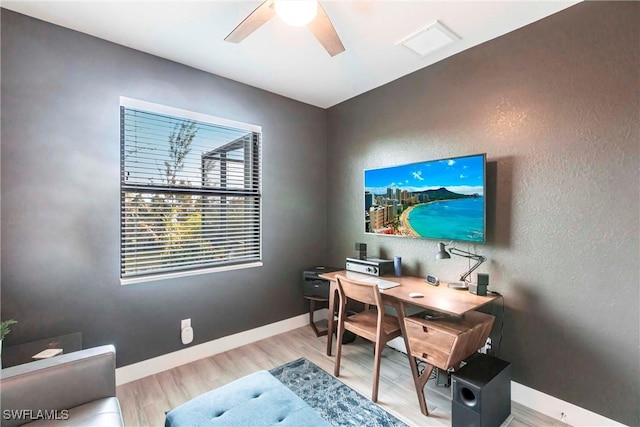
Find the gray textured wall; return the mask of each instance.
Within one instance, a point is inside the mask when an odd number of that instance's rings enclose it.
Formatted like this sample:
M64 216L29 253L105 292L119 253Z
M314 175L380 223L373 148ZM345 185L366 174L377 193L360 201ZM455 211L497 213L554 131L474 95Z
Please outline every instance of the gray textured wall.
M638 91L638 3L594 3L588 2L487 43L330 109L326 128L324 111L164 60L2 10L2 113L1 180L2 317L20 319L6 345L81 330L86 346L112 342L118 346L120 366L179 349L178 319L192 317L198 343L302 313L299 270L322 260L341 266L345 255L353 255L353 241L364 241L384 256L402 255L406 272L453 279L468 267L465 260L434 261L436 242L363 235L361 219L362 169L485 151L488 156L490 242L471 247L491 259L479 271L491 274L491 287L506 295L506 311L501 356L513 362L515 381L631 425L638 425L640 238ZM118 284L119 189L118 96L123 95L264 126L264 268L124 286Z
M338 264L347 255L354 255L353 244L359 240L369 244L370 254L401 255L406 272L454 280L469 267L465 259L435 260L436 241L364 235L362 220L363 198L362 169L482 152L488 153L489 243L468 247L490 258L479 271L491 274L490 288L504 293L506 304L503 340L500 355L513 363L513 380L624 423L638 425L640 338L639 190L640 138L639 115L640 3L585 2L329 109L328 123L328 227L329 263Z
M304 313L300 271L323 260L326 249L325 227L326 111L2 9L1 71L2 111L1 181L2 317L19 319L5 346L78 331L82 332L85 347L112 342L118 347L118 367L181 349L179 330L180 319L192 318L196 344ZM125 286L119 285L119 99L121 95L258 125L263 127L263 241L264 267Z

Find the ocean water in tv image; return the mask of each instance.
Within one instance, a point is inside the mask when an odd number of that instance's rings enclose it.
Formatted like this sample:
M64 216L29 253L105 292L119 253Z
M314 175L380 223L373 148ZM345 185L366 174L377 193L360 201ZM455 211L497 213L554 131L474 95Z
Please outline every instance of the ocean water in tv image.
M484 238L483 232L484 218L484 205L482 197L440 201L416 206L411 212L408 220L412 228L422 237L440 239L471 241L483 242Z
M485 242L485 175L486 155L481 153L473 155L426 161L374 169L364 169L364 208L365 232L377 234L472 242Z

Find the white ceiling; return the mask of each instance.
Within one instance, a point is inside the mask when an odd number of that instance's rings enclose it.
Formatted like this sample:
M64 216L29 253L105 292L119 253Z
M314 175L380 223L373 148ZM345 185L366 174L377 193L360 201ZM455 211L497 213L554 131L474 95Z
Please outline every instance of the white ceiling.
M66 1L2 1L2 7L161 57L313 105L327 108L382 85L464 50L524 26L573 5L578 1L380 1L321 1L347 51L331 58L306 27L290 27L275 17L237 45L222 40L262 1L100 1L88 0ZM419 56L397 42L431 24L438 20L460 37L458 41L424 57Z

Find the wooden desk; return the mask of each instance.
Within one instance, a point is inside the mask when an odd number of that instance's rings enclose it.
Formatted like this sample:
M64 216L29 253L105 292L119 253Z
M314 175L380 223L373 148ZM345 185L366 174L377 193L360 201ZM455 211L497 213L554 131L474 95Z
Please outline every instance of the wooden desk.
M475 312L466 319L464 315L495 300L498 296L478 296L462 290L449 289L446 285L434 286L428 284L425 279L409 276L391 277L381 279L397 282L400 286L381 291L383 301L396 309L402 331L422 413L428 415L424 391L424 387L435 365L441 360L443 365L437 366L444 369L458 365L464 359L481 347L483 342L474 349L467 351L477 341L488 335L493 324L493 316ZM473 338L471 341L463 342L452 353L455 357L436 358L420 357L423 349L416 341L415 324L409 323L411 338L410 340L405 319L406 305L412 305L457 317L459 321L449 322L445 321L429 323L436 329L443 328L452 336L469 331L465 339ZM332 349L337 282L335 278L339 274L355 280L373 277L371 276L344 270L336 272L324 273L319 276L330 281L328 330L327 335L327 355L331 357ZM418 369L418 358L426 362L427 366L421 374ZM411 292L418 292L424 295L421 299L408 297ZM424 334L426 340L432 339L429 334ZM412 351L411 341L416 348Z

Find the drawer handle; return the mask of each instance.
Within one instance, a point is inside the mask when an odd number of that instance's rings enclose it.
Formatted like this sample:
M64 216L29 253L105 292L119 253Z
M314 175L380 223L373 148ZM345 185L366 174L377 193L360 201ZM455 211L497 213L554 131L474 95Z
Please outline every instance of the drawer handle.
M423 331L424 333L428 333L427 327L426 326L422 326Z
M422 353L422 358L424 359L426 359L430 356L426 353Z

